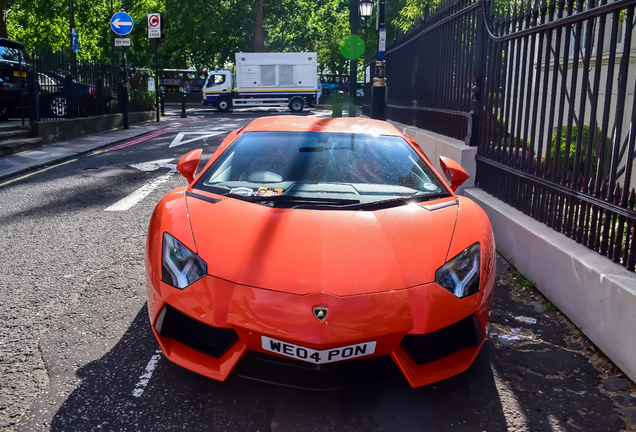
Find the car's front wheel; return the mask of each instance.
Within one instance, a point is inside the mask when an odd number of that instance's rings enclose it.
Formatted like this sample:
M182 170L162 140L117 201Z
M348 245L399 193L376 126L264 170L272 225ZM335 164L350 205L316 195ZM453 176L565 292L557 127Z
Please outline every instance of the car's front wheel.
M5 106L0 106L0 120L5 120L9 119L11 113L11 109L9 107Z
M62 118L67 116L68 109L66 97L60 94L55 94L50 97L48 105L50 113L53 117Z

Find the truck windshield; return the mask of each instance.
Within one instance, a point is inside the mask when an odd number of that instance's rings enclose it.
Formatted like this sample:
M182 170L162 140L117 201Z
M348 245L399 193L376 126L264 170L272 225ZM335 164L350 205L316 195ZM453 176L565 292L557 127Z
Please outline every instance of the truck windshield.
M451 196L446 188L408 143L400 137L344 133L306 132L246 132L240 136L198 180L194 187L220 194L247 196L273 196L282 195L308 198L343 199L349 202L367 203L402 198Z

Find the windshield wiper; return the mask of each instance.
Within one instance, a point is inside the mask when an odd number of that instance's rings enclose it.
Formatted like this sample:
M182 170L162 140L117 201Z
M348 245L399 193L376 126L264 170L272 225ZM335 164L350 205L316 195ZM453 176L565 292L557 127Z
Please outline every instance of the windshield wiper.
M450 197L451 195L447 193L436 193L438 194L419 195L387 199L387 200L376 201L365 203L358 203L347 205L336 206L316 204L302 207L303 208L337 209L340 210L360 210L371 211L395 207L413 203L418 203L437 199Z
M289 195L280 195L268 197L266 196L246 196L229 193L227 193L223 196L230 197L249 202L254 202L258 203L263 202L281 202L305 204L310 205L314 205L318 204L323 205L329 205L338 206L359 204L361 201L354 199L328 198L324 197L308 197Z

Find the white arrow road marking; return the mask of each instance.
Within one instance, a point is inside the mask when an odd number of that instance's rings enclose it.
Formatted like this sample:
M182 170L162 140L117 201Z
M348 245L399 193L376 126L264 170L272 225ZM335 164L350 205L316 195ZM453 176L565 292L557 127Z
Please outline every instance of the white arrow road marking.
M181 132L177 134L177 135L169 146L169 148L178 146L198 140L210 137L224 133L226 131L216 131L214 132ZM202 135L195 138L184 140L185 135Z
M160 168L176 169L176 164L167 163L172 161L174 158L164 159L128 165L131 167L139 170L143 172L151 172L156 170Z
M133 24L132 22L122 21L118 20L120 19L118 18L113 21L113 25L117 28L119 28L121 24L121 26L132 26Z
M141 375L139 380L132 394L132 395L139 398L143 394L144 390L148 383L154 371L161 356L161 350L157 350L155 355L153 355L146 367L145 372Z
M104 210L105 211L124 211L128 210L147 196L155 189L169 180L173 176L176 171L172 170L168 173L159 177L151 182L146 184L129 195Z

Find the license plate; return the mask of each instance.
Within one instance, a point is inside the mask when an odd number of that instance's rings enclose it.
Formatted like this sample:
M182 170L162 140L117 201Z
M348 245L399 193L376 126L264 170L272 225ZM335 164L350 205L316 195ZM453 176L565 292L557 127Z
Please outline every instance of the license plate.
M13 75L17 77L19 77L20 76L20 72L18 71L13 71ZM21 75L23 77L27 77L26 72L23 71Z
M376 345L376 341L374 341L341 347L324 350L316 350L262 336L262 347L264 350L276 353L293 358L317 364L324 364L354 358L370 355L374 353Z

